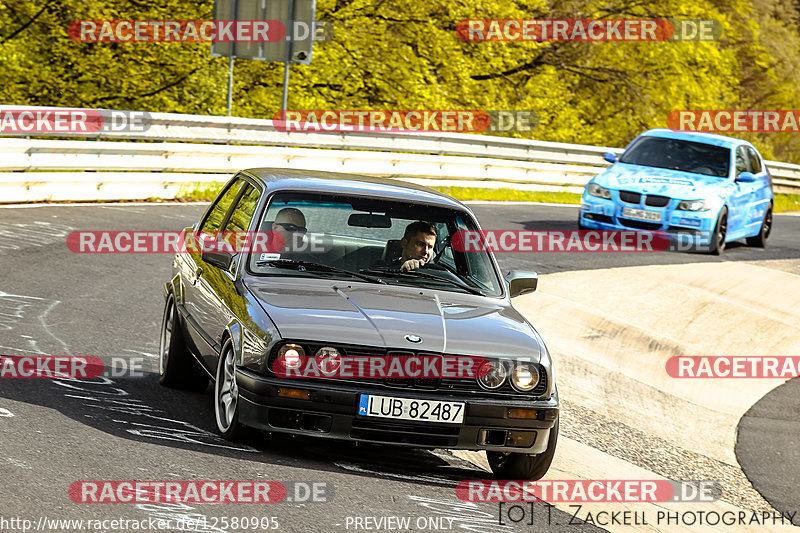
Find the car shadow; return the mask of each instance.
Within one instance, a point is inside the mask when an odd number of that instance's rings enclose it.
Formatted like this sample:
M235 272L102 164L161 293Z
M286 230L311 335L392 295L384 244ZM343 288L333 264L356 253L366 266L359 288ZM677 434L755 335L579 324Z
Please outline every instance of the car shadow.
M84 380L54 379L5 379L0 394L2 398L56 410L72 420L117 437L134 441L265 463L319 471L347 471L354 474L372 477L382 475L432 485L454 485L463 479L489 479L491 474L443 450L430 450L382 444L368 444L307 436L298 436L249 430L236 442L227 441L217 434L214 418L213 397L210 387L201 393L167 388L160 385L156 373L143 373L142 377L100 378Z

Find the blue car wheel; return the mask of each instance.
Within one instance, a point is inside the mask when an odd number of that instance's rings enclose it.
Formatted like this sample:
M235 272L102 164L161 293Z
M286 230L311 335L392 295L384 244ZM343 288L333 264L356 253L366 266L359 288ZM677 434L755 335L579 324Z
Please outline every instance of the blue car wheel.
M728 209L724 205L718 216L717 220L710 242L710 253L713 255L721 255L724 251L726 245L726 241L728 220Z
M771 232L772 224L772 204L770 204L765 212L759 232L756 236L746 238L747 245L753 247L758 247L762 248L766 247L767 240Z

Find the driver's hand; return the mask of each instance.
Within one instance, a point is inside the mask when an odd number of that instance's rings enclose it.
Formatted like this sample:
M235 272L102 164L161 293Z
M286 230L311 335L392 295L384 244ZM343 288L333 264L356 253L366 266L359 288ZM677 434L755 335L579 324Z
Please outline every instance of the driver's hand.
M403 271L409 271L419 269L427 262L423 259L409 259L402 264L400 268Z

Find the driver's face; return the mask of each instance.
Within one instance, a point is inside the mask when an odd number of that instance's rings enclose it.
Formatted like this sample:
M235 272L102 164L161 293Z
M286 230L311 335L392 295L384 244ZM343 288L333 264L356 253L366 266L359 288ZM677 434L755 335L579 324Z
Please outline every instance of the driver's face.
M290 249L296 247L301 243L306 231L305 223L305 218L301 215L294 213L278 214L273 224L273 230L282 236L284 240L284 249Z
M402 262L411 259L415 259L422 260L427 263L430 259L436 243L436 236L432 234L428 234L420 232L407 239L405 238L401 240L402 252Z

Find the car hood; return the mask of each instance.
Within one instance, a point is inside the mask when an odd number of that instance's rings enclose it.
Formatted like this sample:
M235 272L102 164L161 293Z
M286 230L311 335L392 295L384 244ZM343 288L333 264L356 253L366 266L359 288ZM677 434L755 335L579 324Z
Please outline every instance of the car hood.
M705 198L718 195L719 187L726 182L726 178L717 177L675 170L622 163L618 162L599 174L594 180L598 185L608 188L619 190L626 190L643 193L685 199L694 199Z
M539 363L544 348L537 333L507 301L406 286L377 285L316 279L267 277L248 280L247 286L271 318L284 339L314 341L479 356L526 356ZM406 339L407 334L420 337L421 342L413 343Z

